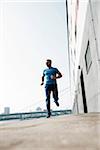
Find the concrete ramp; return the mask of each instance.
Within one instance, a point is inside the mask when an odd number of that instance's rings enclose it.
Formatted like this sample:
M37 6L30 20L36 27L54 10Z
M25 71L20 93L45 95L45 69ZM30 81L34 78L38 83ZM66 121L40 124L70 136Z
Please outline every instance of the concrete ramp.
M46 118L36 119L17 121L5 121L0 123L0 150L100 150L100 113L89 113L91 114L73 115L67 115L55 117L52 117L48 119Z

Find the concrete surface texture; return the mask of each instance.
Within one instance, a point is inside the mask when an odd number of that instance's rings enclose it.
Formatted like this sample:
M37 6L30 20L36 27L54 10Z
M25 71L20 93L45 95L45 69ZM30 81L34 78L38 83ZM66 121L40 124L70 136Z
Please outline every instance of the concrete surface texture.
M48 119L46 118L36 119L17 121L12 121L4 122L0 123L0 150L100 150L100 113L89 113L91 114L71 115L67 115L55 117L52 117Z

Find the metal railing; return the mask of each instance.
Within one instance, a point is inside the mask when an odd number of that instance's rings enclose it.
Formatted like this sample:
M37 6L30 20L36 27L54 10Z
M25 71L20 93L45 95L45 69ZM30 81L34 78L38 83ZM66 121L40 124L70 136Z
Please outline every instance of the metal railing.
M46 117L47 113L46 111L41 111L39 112L30 112L20 113L6 114L0 114L0 121L7 120L11 120L20 119L20 120L33 118L37 118ZM51 111L53 117L54 116L63 115L67 114L71 114L73 112L70 110L58 110L56 111Z

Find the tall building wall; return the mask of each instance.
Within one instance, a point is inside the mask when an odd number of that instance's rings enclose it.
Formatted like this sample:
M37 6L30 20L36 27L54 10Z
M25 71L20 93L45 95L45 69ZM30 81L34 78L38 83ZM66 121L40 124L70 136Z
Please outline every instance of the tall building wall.
M75 18L74 15L71 14L76 14L72 12L74 11L75 13L75 9L72 4L72 1L67 1L67 3L68 9L67 7L68 11L68 36L69 40L68 38L69 42L69 52L70 66L69 65L70 69L69 68L70 72L70 89L71 93L70 91L71 95L71 99L72 103L74 99L75 83L75 50L74 52L75 48L74 50L75 45L74 47L75 41L75 36L72 36L74 32L73 23L73 19Z
M99 30L100 24L100 17L99 19L100 13L100 2L96 0L78 1L80 0L72 0L70 4L70 8L73 8L69 17L69 20L71 20L73 28L69 30L73 30L75 32L70 31L68 32L73 32L72 33L69 38L73 39L72 40L71 42L73 49L69 50L71 51L71 50L76 53L76 57L74 57L75 61L75 68L71 63L70 67L74 69L75 75L75 81L74 85L75 91L72 92L74 93L73 100L74 102L73 107L73 111L74 113L95 112L100 111L100 101L99 103L100 94L100 48L99 50L100 44L100 40L99 42L100 36L100 28ZM70 54L70 56L71 62L73 58ZM71 76L71 80L73 80L72 78ZM72 41L74 41L76 42L72 42Z
M97 57L98 71L98 95L97 93L98 97L98 103L97 101L98 108L97 106L99 113L100 111L100 1L96 0L94 3L94 0L91 0L91 6L90 4L92 13L94 28L95 39L96 45L96 51Z

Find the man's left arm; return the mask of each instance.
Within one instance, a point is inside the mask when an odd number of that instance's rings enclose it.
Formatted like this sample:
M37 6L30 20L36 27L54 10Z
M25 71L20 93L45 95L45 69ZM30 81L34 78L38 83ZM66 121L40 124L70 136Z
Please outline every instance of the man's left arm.
M62 76L61 72L57 69L56 70L56 76L53 76L53 78L54 80L62 77Z
M61 72L58 71L56 78L57 79L62 77L62 76Z

